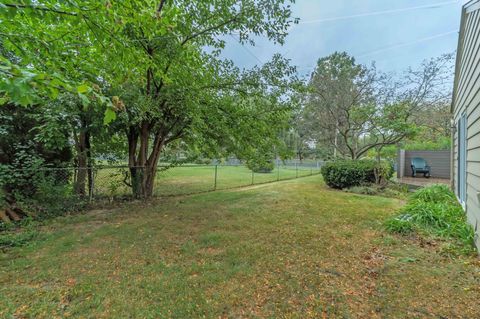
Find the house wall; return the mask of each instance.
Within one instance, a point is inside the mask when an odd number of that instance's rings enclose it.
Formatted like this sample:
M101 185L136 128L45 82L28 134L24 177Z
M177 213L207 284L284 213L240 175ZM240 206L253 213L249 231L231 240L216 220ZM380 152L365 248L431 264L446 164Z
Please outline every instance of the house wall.
M450 179L451 175L451 163L450 150L443 151L404 151L404 160L400 159L399 165L403 165L403 175L399 177L407 176L411 176L412 172L411 167L411 162L412 158L417 157L423 158L431 168L431 177L437 178L441 178ZM420 177L424 174L416 174Z
M476 231L476 244L480 249L480 205L479 201L480 191L480 9L480 0L470 2L465 5L462 14L462 22L457 53L457 60L453 100L452 108L455 125L463 114L466 114L467 120L467 135L466 194L465 208L469 222L473 225ZM453 180L452 185L457 193L458 179L458 132L455 130L453 134L452 152L453 168L452 174Z

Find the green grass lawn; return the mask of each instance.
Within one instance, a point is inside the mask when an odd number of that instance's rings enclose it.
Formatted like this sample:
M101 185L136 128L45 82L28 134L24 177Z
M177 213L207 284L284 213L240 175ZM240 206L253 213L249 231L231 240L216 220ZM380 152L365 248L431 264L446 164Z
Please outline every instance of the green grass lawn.
M84 215L58 218L42 229L42 239L32 245L3 252L0 258L0 318L329 318L480 318L480 263L473 257L450 258L440 255L434 243L386 235L381 223L402 204L396 199L358 195L326 189L319 175L289 181L180 197L162 198L146 203L132 203L120 208L91 212Z
M185 165L158 172L155 182L154 195L166 196L173 195L191 194L209 191L215 189L215 166L189 165ZM320 172L316 167L298 167L298 171L294 166L276 168L270 173L254 173L244 166L223 166L219 165L217 168L217 180L216 189L227 189L255 184L259 184L307 176ZM112 197L131 194L131 190L123 183L125 169L109 168L99 169L96 175L95 182L95 194L98 196L107 196Z

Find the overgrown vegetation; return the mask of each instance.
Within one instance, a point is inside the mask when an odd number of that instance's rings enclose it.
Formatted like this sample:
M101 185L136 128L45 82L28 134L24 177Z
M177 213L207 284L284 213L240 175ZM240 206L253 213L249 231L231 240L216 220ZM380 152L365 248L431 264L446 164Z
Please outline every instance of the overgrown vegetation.
M340 189L356 186L375 184L382 184L388 182L393 175L393 169L390 163L383 161L379 162L372 160L340 160L327 163L321 169L322 175L327 185L333 188Z
M374 184L369 185L357 186L346 188L343 190L349 193L365 195L375 195L396 198L403 199L407 197L409 191L407 185L391 182L382 185Z
M386 229L391 232L406 235L415 233L421 236L429 236L435 238L446 239L450 241L444 244L443 248L448 252L454 252L468 254L474 251L473 241L474 239L474 232L472 227L467 223L465 213L462 208L458 203L452 191L445 185L433 185L421 189L414 193L410 198L406 206L401 209L398 215L390 219L386 223Z

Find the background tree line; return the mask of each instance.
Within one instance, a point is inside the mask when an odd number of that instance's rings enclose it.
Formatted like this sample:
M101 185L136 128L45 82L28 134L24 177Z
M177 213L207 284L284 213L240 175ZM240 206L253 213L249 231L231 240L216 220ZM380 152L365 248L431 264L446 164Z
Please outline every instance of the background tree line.
M302 107L296 114L294 128L289 134L296 137L295 146L300 157L315 154L323 158L343 158L358 159L364 156L394 158L398 147L425 149L445 149L450 147L450 110L451 88L453 84L453 54L448 54L425 61L416 69L409 69L399 76L383 73L377 70L374 65L369 66L358 64L354 58L345 53L338 53L319 59L308 83L308 92L304 97Z

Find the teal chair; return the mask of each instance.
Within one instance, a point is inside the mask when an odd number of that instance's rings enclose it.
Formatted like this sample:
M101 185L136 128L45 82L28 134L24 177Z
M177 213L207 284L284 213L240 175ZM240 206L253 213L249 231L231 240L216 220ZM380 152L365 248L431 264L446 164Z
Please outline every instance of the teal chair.
M417 172L418 173L423 173L424 177L428 178L431 176L430 167L424 159L419 157L414 157L416 158L412 158L411 163L412 173L412 177L416 177Z

